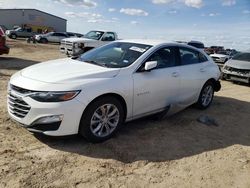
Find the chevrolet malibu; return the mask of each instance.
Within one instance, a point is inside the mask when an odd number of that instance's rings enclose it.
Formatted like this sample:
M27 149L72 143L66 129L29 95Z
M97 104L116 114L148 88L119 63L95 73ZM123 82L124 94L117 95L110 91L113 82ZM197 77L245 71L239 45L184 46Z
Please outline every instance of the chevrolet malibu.
M91 142L101 142L108 139L117 132L122 123L152 114L156 114L166 116L174 113L190 105L194 104L201 109L206 109L211 103L213 99L214 91L220 91L220 83L218 80L220 76L220 72L218 67L208 55L194 47L183 44L175 43L165 43L161 41L141 40L122 40L124 41L113 42L104 46L85 53L76 59L60 59L38 64L24 69L18 72L11 77L8 87L8 112L11 117L32 132L37 132L52 136L70 135L79 133Z

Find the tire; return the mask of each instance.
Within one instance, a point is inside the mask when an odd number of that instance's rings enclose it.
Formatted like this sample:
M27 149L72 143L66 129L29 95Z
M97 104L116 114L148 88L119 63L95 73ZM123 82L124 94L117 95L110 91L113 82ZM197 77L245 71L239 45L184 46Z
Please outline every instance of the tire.
M17 35L15 34L11 34L10 37L12 39L17 39Z
M90 104L86 109L82 116L79 127L79 134L86 138L89 141L93 143L97 143L102 142L112 137L117 131L124 120L124 111L122 106L119 100L113 97L109 96L105 97L104 97L97 99L91 103Z
M49 41L45 38L41 38L40 41L40 43L47 44L48 42Z
M196 107L203 110L204 109L208 108L211 104L213 100L214 94L214 85L211 81L207 81L204 85L200 93L199 98L196 104Z

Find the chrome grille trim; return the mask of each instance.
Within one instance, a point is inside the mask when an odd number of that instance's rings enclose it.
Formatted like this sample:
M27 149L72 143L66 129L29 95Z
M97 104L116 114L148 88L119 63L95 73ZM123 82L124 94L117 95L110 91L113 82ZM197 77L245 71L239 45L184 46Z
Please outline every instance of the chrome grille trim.
M7 101L9 113L10 113L14 116L18 118L24 118L29 112L31 108L22 98L22 94L26 94L32 91L28 90L11 85L11 90L12 90L18 93L16 94L12 94L10 90L7 97Z

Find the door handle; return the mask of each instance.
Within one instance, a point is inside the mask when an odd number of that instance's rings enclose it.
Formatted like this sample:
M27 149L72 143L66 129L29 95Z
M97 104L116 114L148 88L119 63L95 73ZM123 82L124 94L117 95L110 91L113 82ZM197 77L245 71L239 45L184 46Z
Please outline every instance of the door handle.
M205 69L204 68L200 68L200 72L205 72Z
M172 77L178 77L179 75L179 73L177 72L173 72L172 75Z

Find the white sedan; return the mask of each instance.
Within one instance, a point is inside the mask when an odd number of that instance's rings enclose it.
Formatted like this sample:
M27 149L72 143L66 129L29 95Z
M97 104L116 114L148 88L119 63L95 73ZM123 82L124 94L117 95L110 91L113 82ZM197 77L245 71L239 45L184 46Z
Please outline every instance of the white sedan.
M38 64L19 71L11 77L8 87L8 110L10 117L19 122L30 131L37 132L52 136L58 136L75 134L79 133L92 142L100 142L106 140L116 133L123 122L133 120L147 115L154 114L168 115L178 111L186 107L195 103L201 109L207 108L211 103L213 99L214 91L220 91L220 82L218 81L220 74L219 68L208 55L196 48L184 44L172 43L166 43L162 41L136 40L125 40L111 43L102 47L92 50L82 55L77 59L60 59Z

